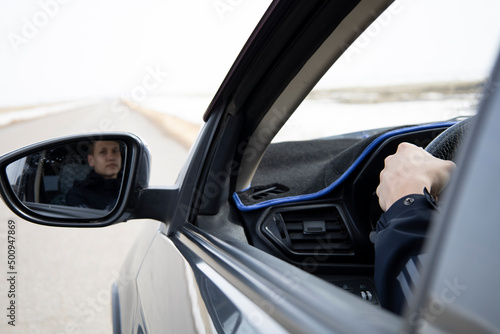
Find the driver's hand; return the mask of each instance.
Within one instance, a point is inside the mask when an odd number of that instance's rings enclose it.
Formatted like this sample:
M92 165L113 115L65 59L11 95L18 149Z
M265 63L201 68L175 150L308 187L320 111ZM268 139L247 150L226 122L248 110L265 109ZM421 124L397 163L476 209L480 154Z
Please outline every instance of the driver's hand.
M376 191L379 201L380 206L384 212L394 203L404 196L412 194L423 194L423 189L427 188L431 195L435 196L439 194L449 181L451 173L457 166L451 161L443 160L436 158L421 148L409 143L401 143L398 147L397 152L393 155L388 156L385 160L385 166L380 175L380 183Z

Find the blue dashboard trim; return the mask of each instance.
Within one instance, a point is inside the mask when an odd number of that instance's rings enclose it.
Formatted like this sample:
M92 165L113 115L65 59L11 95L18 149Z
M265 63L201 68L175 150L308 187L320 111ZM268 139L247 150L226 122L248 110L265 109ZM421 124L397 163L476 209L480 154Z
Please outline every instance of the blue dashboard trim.
M354 162L339 178L327 187L317 192L308 194L273 199L250 205L246 205L242 203L237 193L233 193L233 199L237 207L241 211L251 211L261 209L275 205L285 204L309 200L316 199L329 193L342 183L364 160L380 143L391 137L416 131L433 129L443 127L449 127L457 122L438 122L440 123L435 123L408 127L394 130L385 133L381 135L368 145L358 158Z

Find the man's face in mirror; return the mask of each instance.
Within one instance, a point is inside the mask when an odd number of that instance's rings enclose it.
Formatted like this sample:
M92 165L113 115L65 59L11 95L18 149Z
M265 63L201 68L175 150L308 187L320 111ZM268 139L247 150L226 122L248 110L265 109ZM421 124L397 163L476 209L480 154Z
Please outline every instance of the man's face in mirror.
M94 142L88 155L88 162L91 167L93 167L95 172L105 178L108 179L116 178L121 168L121 160L120 147L118 143L113 141L98 141Z

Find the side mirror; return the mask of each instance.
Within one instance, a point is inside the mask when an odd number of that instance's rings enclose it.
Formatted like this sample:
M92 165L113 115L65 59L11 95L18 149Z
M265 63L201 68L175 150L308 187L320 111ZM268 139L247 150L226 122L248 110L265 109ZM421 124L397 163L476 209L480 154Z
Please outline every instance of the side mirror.
M127 219L133 210L132 206L137 201L140 191L148 187L149 177L149 152L145 144L135 135L124 133L110 133L108 134L91 134L67 137L51 140L26 147L0 157L0 195L11 210L22 218L35 223L54 226L104 226Z

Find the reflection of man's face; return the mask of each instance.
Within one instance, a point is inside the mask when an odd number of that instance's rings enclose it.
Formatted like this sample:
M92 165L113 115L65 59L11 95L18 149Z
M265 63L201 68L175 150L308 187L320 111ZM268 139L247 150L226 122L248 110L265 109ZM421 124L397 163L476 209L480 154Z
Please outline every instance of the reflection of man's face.
M90 166L94 168L95 172L100 175L107 179L116 178L120 170L121 166L121 159L120 148L118 143L113 141L96 141L93 146L93 153L88 155L88 162Z

